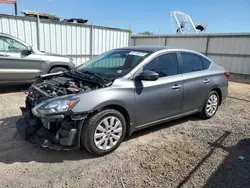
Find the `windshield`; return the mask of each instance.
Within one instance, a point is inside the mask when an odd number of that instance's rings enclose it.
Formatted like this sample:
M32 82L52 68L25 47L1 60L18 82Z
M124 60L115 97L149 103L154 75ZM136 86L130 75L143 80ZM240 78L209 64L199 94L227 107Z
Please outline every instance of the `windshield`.
M112 50L114 51L109 51L100 55L93 59L83 64L76 69L81 72L85 72L87 71L93 73L98 74L104 77L111 78L117 78L125 75L131 71L133 69L148 56L150 55L150 52L146 51L130 50Z

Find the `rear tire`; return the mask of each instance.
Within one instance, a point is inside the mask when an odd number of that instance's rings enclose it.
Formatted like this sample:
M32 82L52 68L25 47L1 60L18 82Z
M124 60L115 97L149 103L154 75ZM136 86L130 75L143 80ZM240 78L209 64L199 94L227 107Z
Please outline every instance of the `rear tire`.
M63 72L67 71L67 69L63 67L54 67L56 68L52 68L49 73L52 73Z
M220 101L218 93L215 91L211 91L208 96L205 102L202 110L199 114L199 116L205 119L209 119L213 117L216 113L218 109L219 103Z
M95 155L100 156L105 155L115 150L125 138L126 130L126 123L125 119L121 113L115 110L111 109L105 109L93 115L89 118L86 121L83 126L83 128L81 138L81 143L84 147L86 150Z

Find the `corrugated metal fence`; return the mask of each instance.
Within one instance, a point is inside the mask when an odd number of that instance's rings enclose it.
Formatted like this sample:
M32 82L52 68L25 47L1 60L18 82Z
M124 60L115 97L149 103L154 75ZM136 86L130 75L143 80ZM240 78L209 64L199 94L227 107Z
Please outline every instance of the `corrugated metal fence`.
M213 34L179 35L154 35L150 36L134 35L131 36L130 45L132 46L149 45L153 45L170 46L198 51L206 55L229 71L229 72L241 74L250 74L250 33L236 33L234 34Z
M9 34L14 36L37 48L42 51L66 55L71 56L74 60L75 64L78 65L101 53L111 49L128 46L130 35L130 31L128 30L99 26L83 24L62 22L56 21L45 20L29 17L6 15L0 14L0 32Z

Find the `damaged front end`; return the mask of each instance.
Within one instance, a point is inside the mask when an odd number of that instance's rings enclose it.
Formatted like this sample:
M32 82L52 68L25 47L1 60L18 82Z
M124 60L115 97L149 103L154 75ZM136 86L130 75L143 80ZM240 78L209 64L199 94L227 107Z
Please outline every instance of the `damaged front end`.
M26 106L20 108L24 117L17 122L24 132L25 139L29 140L29 141L38 145L43 148L48 148L58 150L69 150L81 147L80 146L80 140L82 128L84 121L87 117L88 113L73 113L71 110L79 101L77 93L83 92L104 87L96 82L88 81L87 79L74 76L67 73L63 73L59 74L53 74L40 77L36 83L35 83L29 88L28 95L25 102Z
M65 151L80 148L80 144L81 132L85 117L81 120L73 120L69 118L64 119L52 118L43 118L29 117L25 117L17 121L18 126L24 134L26 140L43 148L47 148L60 151L63 150ZM22 112L24 109L27 114L27 109L22 108Z

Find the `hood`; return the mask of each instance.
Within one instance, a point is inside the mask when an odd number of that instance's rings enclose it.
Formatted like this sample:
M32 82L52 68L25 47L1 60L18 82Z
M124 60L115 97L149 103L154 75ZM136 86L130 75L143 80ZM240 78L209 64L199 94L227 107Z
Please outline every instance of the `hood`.
M37 50L33 50L36 54L41 55L43 60L54 61L63 62L72 63L73 65L73 58L72 58L68 56L58 54L46 52L41 51Z
M37 54L44 55L52 57L59 57L71 59L71 57L64 55L53 53L42 51L39 50L35 48L33 48L33 51Z
M41 51L42 53L48 56L52 56L61 57L69 58L70 60L71 57L64 55L62 55L54 53L47 52Z

